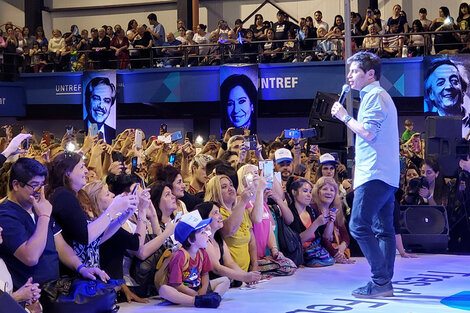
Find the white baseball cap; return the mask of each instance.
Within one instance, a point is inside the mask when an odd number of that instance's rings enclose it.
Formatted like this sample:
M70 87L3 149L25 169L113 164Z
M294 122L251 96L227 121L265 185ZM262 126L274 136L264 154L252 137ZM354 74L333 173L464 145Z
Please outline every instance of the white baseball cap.
M284 148L281 148L275 151L275 153L274 158L276 163L280 163L284 161L288 161L292 162L293 160L292 154L288 149Z

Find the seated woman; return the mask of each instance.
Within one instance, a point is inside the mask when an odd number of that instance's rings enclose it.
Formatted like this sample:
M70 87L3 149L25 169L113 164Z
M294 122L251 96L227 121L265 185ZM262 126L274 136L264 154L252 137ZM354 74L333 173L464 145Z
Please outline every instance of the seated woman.
M100 245L100 267L113 279L123 279L123 260L126 253L135 253L143 247L146 231L146 216L150 202L149 193L135 190L139 196L139 208L137 222L134 227L135 233L128 232L121 227L110 239ZM98 180L87 184L79 191L78 196L81 205L90 218L95 218L103 214L113 201L114 195L102 181ZM121 289L124 293L125 299L120 298L130 302L132 298L137 302L145 303L149 301L140 298L131 291L125 283L121 285Z
M86 213L82 207L77 197L78 192L86 185L86 177L87 171L81 155L76 153L66 152L59 155L50 163L49 170L49 200L53 208L52 214L55 220L62 229L62 234L65 240L74 250L82 262L88 267L99 267L99 245L111 237L122 225L131 214L137 209L138 199L135 195L119 196L114 198L112 202L100 216L91 216Z
M116 33L111 42L110 47L112 51L113 49L114 54L117 59L117 64L116 68L121 69L128 69L130 61L129 53L128 49L129 47L129 42L127 36L126 38L123 29L119 29Z
M367 27L368 29L368 33L364 39L363 43L362 48L369 52L373 53L377 53L380 47L381 41L381 37L374 37L379 34L378 33L378 28L377 24L372 24Z
M149 32L145 30L144 26L140 25L137 28L137 34L134 38L133 45L135 49L131 57L131 64L132 68L136 68L149 67L151 62L150 59L150 53L152 45L152 38Z
M274 38L274 30L270 28L266 32L267 40L264 44L260 44L260 53L262 53L262 62L265 63L269 63L280 62L280 61L282 57L282 43L278 42L273 42Z
M424 159L424 149L423 145L425 141L420 139L420 133L414 133L409 140L402 145L403 151L403 155L406 159L417 167L420 168L422 163Z
M348 248L350 240L345 224L344 214L341 207L337 207L335 204L335 200L338 193L338 186L335 180L330 177L322 177L318 179L313 188L313 203L312 207L316 214L331 217L323 229L321 242L330 255L334 257L337 263L349 264L354 263L350 258L350 253Z
M258 271L256 242L254 237L250 213L245 209L250 199L256 193L253 186L246 188L238 199L235 189L230 178L225 175L218 175L211 178L207 184L204 201L210 201L220 203L220 211L224 219L224 226L220 231L229 248L232 258L240 267L244 271Z
M438 163L435 159L431 158L426 158L423 163L421 167L421 176L425 177L429 185L429 188L424 187L420 188L419 193L420 196L423 197L425 204L426 202L430 205L441 205L446 206L447 204L449 194L449 190L445 182L443 176L439 172L440 168Z
M247 272L242 270L236 262L232 259L229 249L222 236L220 231L223 226L223 217L217 204L213 202L204 202L197 205L195 209L199 211L202 219L212 218L212 221L210 225L211 231L206 251L210 258L213 269L209 274L211 279L216 279L214 278L225 276L232 280L244 282L248 284L252 284L258 282L261 278L260 272L254 271Z
M319 228L324 226L335 214L330 211L327 215L323 214L317 215L310 205L312 198L312 192L313 184L304 179L299 179L294 181L286 187L291 197L294 201L289 206L294 216L294 220L289 226L299 234L304 252L304 265L310 267L320 267L333 265L336 261L321 245L321 238Z
M408 45L408 52L411 56L415 57L418 56L423 56L425 52L425 36L427 36L428 35L419 34L425 31L422 24L420 20L418 20L418 19L413 21L412 26L412 34L410 35L410 39Z

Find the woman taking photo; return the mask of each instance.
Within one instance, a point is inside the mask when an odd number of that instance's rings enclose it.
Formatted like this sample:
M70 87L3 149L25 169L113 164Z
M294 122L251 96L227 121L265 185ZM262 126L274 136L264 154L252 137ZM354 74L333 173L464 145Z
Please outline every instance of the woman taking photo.
M426 202L430 205L441 205L446 206L449 194L449 190L446 184L442 175L440 175L440 170L438 162L434 159L430 158L426 158L421 167L421 176L425 177L429 185L429 188L423 187L419 189L419 194L423 199L426 204Z
M337 263L349 264L354 263L350 258L350 252L348 248L350 240L345 224L344 214L343 213L342 208L335 205L335 199L337 199L338 191L338 186L335 180L331 177L322 177L318 179L313 188L313 203L312 207L318 216L319 215L329 216L330 218L323 229L322 238L321 242L330 255L334 257Z
M313 185L308 181L304 179L298 179L289 184L286 187L290 195L295 200L291 203L290 208L294 216L294 220L289 226L299 234L304 252L304 265L310 267L321 267L335 264L335 259L331 257L327 251L321 245L321 233L319 228L323 228L328 222L335 218L336 214L330 211L328 214L317 214L310 205L312 198L312 191Z
M98 217L91 217L87 215L81 206L77 197L77 193L86 185L86 178L87 170L80 154L67 152L56 156L50 165L49 172L49 200L53 207L52 215L57 223L61 226L64 239L74 250L83 263L88 267L99 267L99 244L105 241L113 235L121 226L125 221L137 209L138 201L136 195L121 196L115 197L109 207ZM116 217L118 213L120 216Z
M220 211L224 220L224 226L220 231L229 248L232 258L240 267L244 271L258 271L256 242L254 236L249 212L245 209L251 197L255 194L256 190L251 186L245 189L238 199L235 189L229 177L225 175L217 175L209 180L206 187L206 192L204 201L210 201L220 203Z

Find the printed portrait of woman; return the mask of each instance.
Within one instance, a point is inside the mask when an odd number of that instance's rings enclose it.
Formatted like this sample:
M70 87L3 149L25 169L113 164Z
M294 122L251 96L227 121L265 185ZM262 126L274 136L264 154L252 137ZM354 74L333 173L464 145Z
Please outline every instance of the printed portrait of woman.
M251 79L248 76L235 74L227 77L220 87L220 96L223 113L222 126L225 130L230 127L241 127L250 129L253 134L256 130L256 116L257 94L257 90Z

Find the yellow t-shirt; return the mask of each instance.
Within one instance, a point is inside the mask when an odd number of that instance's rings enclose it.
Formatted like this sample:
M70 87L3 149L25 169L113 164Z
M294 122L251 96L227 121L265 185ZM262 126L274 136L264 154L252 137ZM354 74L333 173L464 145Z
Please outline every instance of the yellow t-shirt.
M252 223L249 214L248 210L245 210L242 221L239 228L235 234L229 237L224 238L227 245L229 247L230 253L234 261L245 271L249 270L250 263L249 244L251 236L250 234L250 230L252 227ZM228 218L231 214L225 209L220 207L220 211L222 215L224 220Z

